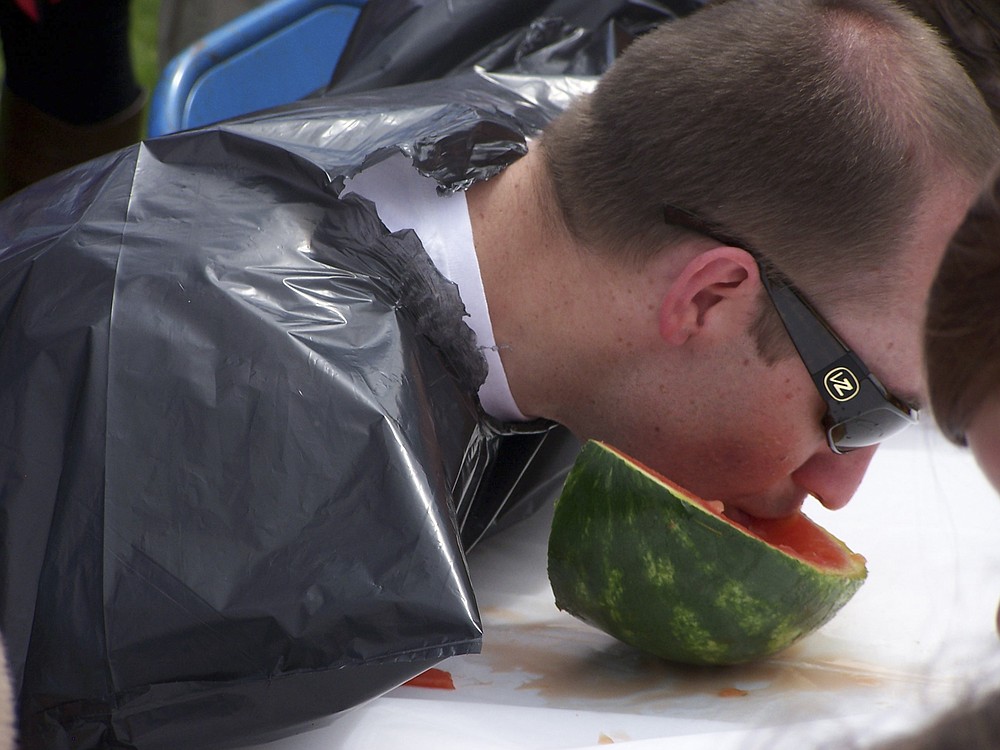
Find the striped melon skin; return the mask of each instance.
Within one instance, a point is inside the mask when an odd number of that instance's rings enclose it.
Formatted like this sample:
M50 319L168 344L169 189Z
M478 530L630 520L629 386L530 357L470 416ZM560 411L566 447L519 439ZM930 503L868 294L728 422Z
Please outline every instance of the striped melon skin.
M603 444L588 441L571 470L555 508L548 549L548 575L557 606L626 643L668 660L694 664L734 664L772 656L830 620L861 586L867 573L863 559L803 516L800 520L825 537L839 560L821 565L808 563L768 543L717 514L692 497Z

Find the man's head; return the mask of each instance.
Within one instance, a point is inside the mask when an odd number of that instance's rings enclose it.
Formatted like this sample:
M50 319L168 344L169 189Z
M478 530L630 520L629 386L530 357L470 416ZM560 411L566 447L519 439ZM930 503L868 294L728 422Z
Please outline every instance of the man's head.
M677 229L663 221L662 204L678 205L764 249L775 266L815 298L879 300L862 283L870 273L886 281L886 262L909 240L908 219L939 170L957 170L977 182L996 153L996 136L982 110L979 93L924 24L880 0L736 0L703 9L635 42L603 79L596 92L550 127L541 141L552 172L555 193L569 229L587 247L641 261L677 240ZM776 319L765 305L761 339L768 354L774 341L786 342Z
M588 383L606 382L586 406L560 417L581 435L606 439L701 494L716 497L757 516L790 513L807 491L835 508L847 501L863 474L874 448L838 456L829 451L821 424L827 410L764 292L758 260L769 276L792 282L887 387L907 401L921 402L920 332L927 287L948 238L1000 150L997 131L978 91L931 29L893 4L872 0L732 0L699 11L637 41L602 80L595 93L553 124L540 141L552 189L569 233L585 255L637 273L630 292L651 295L633 307L638 322L647 309L660 339L644 338L619 320L615 331L628 350L627 360L612 376L609 363L587 374ZM716 239L664 214L665 205L681 208L713 227Z
M1000 432L1000 356L1000 171L974 204L950 242L931 289L927 312L925 342L927 375L930 397L936 419L943 432L956 443L970 442L979 459L992 458L990 476L1000 490L1000 445L995 438ZM988 434L992 439L976 441L979 431ZM992 457L978 455L988 449L996 455Z

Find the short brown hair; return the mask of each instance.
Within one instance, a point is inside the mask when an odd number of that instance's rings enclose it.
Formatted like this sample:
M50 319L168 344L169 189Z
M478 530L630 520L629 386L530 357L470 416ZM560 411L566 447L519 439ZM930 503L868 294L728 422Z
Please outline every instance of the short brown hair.
M891 2L877 0L729 0L665 24L636 41L607 72L592 95L579 101L546 129L541 140L558 205L570 232L584 245L640 261L678 239L678 231L663 222L661 205L668 202L696 213L756 246L809 296L849 299L863 296L856 281L869 271L886 275L887 259L907 241L909 220L937 170L949 168L979 184L1000 152L998 133L978 91L929 26ZM788 344L769 305L763 305L757 340L766 355L768 339ZM789 351L768 355L775 360Z
M949 244L931 289L925 328L925 356L931 406L940 428L953 441L960 444L965 442L964 434L977 410L990 396L1000 393L1000 170L970 210Z

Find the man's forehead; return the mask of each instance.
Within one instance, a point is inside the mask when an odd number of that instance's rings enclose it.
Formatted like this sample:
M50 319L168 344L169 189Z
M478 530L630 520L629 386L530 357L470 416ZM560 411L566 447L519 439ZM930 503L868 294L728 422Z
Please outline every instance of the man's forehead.
M843 323L846 328L841 334L848 346L852 348L886 389L916 409L922 409L928 401L922 354L923 305L901 308L887 303L883 309L877 311L863 324Z
M952 174L920 202L922 207L914 218L911 237L900 249L891 263L861 280L865 293L850 303L831 313L833 323L842 337L888 390L919 410L929 403L922 349L925 309L931 285L948 243L976 194L976 187Z

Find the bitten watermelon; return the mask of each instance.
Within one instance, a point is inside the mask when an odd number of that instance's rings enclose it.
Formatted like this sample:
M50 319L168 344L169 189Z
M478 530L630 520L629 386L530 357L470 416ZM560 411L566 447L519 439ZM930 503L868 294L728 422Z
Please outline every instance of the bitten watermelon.
M591 441L584 446L556 503L548 549L548 575L558 607L633 646L671 661L698 664L732 664L759 659L776 653L826 623L858 590L867 576L865 560L801 513L778 520L755 519L745 528L722 515L721 503L704 502L607 445Z

